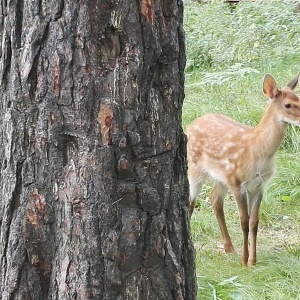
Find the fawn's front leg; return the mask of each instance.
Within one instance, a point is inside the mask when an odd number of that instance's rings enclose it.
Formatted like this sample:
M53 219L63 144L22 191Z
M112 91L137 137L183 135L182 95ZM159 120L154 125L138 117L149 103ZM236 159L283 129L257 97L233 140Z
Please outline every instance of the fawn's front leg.
M235 252L226 224L224 213L223 204L223 202L228 190L226 186L221 183L215 183L212 190L210 198L214 212L217 218L221 232L223 239L224 248L226 253L231 253Z
M240 221L243 234L243 241L242 260L242 264L247 267L249 255L248 243L249 227L249 218L247 200L247 196L244 192L243 194L240 189L237 191L233 191L233 194L236 201L239 212Z
M259 209L261 201L263 196L263 191L261 190L257 190L253 195L249 195L249 208L248 206L250 218L249 222L250 240L250 249L249 256L247 264L248 266L252 266L256 264L256 255L257 235L259 219Z

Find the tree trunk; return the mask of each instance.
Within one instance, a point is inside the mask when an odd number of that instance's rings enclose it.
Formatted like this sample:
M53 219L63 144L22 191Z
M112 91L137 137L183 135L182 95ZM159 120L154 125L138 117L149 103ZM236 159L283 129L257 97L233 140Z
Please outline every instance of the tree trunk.
M142 299L183 299L196 299L194 252L190 237L188 211L188 185L186 171L185 139L181 127L185 59L181 1L161 0L122 1L94 0L2 0L0 10L1 57L0 64L1 95L0 124L1 155L0 170L0 299L83 299Z

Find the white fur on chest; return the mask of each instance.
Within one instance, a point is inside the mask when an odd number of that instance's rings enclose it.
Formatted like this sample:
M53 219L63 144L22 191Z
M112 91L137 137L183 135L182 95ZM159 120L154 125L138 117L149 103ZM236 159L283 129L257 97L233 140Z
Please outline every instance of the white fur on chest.
M274 160L273 159L269 160L263 160L256 164L255 173L246 181L242 183L242 190L245 191L254 191L257 189L263 189L265 185L272 175L274 171Z

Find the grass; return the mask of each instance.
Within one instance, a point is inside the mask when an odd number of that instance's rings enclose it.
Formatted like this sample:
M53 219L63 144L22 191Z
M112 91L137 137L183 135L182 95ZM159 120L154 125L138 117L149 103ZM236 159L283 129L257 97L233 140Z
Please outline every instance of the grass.
M243 1L232 11L227 4L220 0L196 2L191 0L185 2L185 23L187 55L185 98L183 120L184 127L200 115L211 112L222 113L248 125L255 126L261 117L267 101L262 92L262 78L267 73L271 73L281 87L300 71L300 13L295 13L295 1ZM258 265L252 268L241 267L239 254L242 244L242 238L237 211L233 200L230 195L226 199L225 210L229 230L238 253L233 255L224 254L219 229L208 198L210 190L209 184L204 187L198 201L198 206L191 220L192 235L197 255L196 260L198 284L198 299L204 300L213 299L279 300L300 299L299 283L300 277L300 129L290 126L284 142L277 154L277 171L266 189L260 212L260 223L258 237Z

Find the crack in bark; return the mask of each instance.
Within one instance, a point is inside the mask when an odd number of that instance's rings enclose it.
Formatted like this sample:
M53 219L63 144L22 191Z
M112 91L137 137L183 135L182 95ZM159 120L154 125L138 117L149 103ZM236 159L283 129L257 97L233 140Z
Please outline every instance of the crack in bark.
M39 45L37 51L34 55L31 65L30 70L27 77L27 82L30 83L29 86L29 96L32 101L35 97L37 86L37 81L38 65L40 54L42 50L42 44L46 39L48 33L49 27L49 20L48 20L45 26L45 28L40 40L35 41L40 44Z
M4 49L3 54L2 52L3 56L2 62L3 60L2 67L2 80L1 85L4 89L5 90L7 86L8 75L10 71L11 65L12 50L11 45L11 41L10 37L6 36L5 35Z
M148 160L148 159L160 157L168 154L171 152L173 152L173 150L168 150L164 151L154 154L143 156L139 157L138 159L139 161Z
M24 0L18 0L16 4L15 18L16 18L15 32L16 46L17 49L21 48L21 42L22 30L23 20L23 16Z
M6 262L3 264L5 268L3 272L3 278L6 278L7 266L7 250L8 246L11 227L12 219L13 219L13 215L17 206L20 204L20 197L22 193L22 174L23 164L25 160L26 159L21 159L23 160L18 161L16 165L16 169L15 173L16 179L15 187L12 193L11 201L9 202L9 206L7 210L7 214L8 218L6 226L7 226L6 232L5 237L6 235L6 240L3 249L3 257Z

